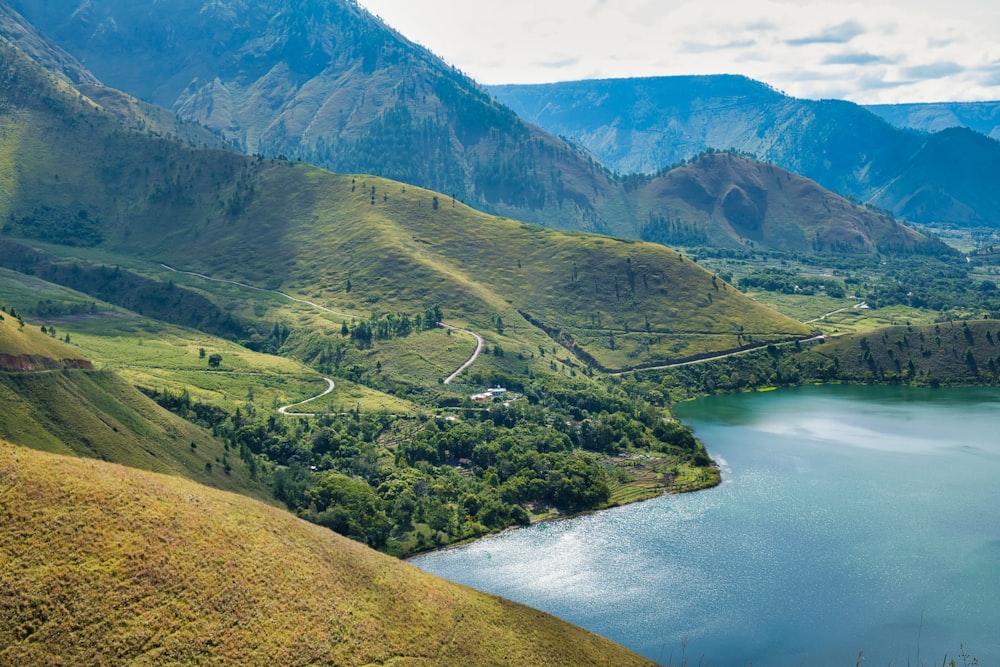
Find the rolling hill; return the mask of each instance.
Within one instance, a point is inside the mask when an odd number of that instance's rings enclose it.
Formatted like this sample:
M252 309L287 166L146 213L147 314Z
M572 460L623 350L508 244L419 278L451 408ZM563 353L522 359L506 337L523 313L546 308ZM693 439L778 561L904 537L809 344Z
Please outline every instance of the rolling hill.
M636 189L637 203L648 210L645 223L638 233L641 238L673 245L707 245L715 247L760 247L780 250L849 253L945 253L944 247L882 213L862 208L806 179L778 167L767 165L729 153L711 153L662 174Z
M23 326L7 313L0 324L0 439L50 452L105 460L156 472L186 477L202 483L264 499L272 498L264 483L253 479L243 462L235 454L230 458L222 443L199 428L165 411L112 371L91 370L92 364L72 346L51 338L32 326Z
M74 0L16 0L10 3L64 50L80 59L104 82L217 131L245 151L302 160L343 173L375 174L440 192L484 211L562 229L573 229L636 238L638 209L631 189L585 151L519 118L464 75L347 0L274 3L190 0L168 4L103 0L80 6ZM842 157L824 155L817 160L833 159L846 170L854 169L858 152L871 152L871 147L854 147L854 135L834 138L838 150L855 152ZM784 119L782 132L793 134L812 120L800 114ZM607 144L631 145L635 135L600 130ZM818 178L804 161L789 168L845 192L854 192ZM629 123L645 123L644 109L629 109ZM654 160L647 171L655 171L671 161ZM910 150L906 144L890 148L893 154ZM674 202L665 198L656 208L669 209ZM741 146L729 141L713 147Z
M806 327L757 305L693 263L660 245L562 232L488 216L437 193L376 177L338 175L303 164L201 148L128 129L86 96L50 78L13 49L2 52L9 64L3 139L0 143L0 162L19 167L0 169L0 213L6 221L3 236L46 245L42 256L15 243L1 255L9 268L46 272L43 277L107 299L143 294L142 308L192 303L178 311L198 316L229 335L238 335L233 312L166 281L159 263L322 300L328 306L364 317L373 310L419 312L436 303L446 315L484 330L496 330L495 317L503 318L508 337L517 331L526 353L549 336L608 368L623 368L658 358L679 358L807 333ZM156 274L144 278L107 265L138 262ZM236 313L252 319L252 307L244 299ZM67 259L102 256L102 261Z
M304 665L308 664L505 665L645 665L651 663L606 640L537 611L434 578L408 564L383 555L262 503L181 480L95 461L63 457L0 443L0 556L0 662L28 666L58 663Z
M968 224L996 223L1000 216L991 185L976 181L959 188L954 181L955 155L961 153L963 162L969 170L998 160L1000 145L995 141L969 142L953 132L932 135L896 127L860 105L838 100L804 100L791 98L762 83L741 76L714 75L579 81L550 84L494 86L489 90L528 121L580 144L611 168L623 173L637 172L650 173L691 158L706 149L734 149L806 177L831 190L893 212L913 222ZM919 184L902 176L915 169L920 171ZM934 200L919 196L922 188L940 193ZM922 207L905 205L912 198L922 199Z

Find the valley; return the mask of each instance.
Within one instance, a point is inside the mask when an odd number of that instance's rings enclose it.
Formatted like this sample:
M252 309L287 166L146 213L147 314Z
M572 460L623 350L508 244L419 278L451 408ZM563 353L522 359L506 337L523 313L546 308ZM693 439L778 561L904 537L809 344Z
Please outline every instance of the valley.
M0 659L42 665L46 654L73 661L263 664L646 664L646 659L546 615L424 575L403 560L560 519L597 522L609 509L698 491L723 492L732 470L680 416L688 399L820 384L992 387L1000 382L1000 292L996 278L996 141L967 128L900 129L848 102L795 100L746 77L686 77L486 88L355 4L343 0L95 2L0 0L0 515L16 527L0 546L0 576L19 596L0 611ZM985 106L951 111L982 125L992 112ZM31 527L32 515L52 522L51 536Z

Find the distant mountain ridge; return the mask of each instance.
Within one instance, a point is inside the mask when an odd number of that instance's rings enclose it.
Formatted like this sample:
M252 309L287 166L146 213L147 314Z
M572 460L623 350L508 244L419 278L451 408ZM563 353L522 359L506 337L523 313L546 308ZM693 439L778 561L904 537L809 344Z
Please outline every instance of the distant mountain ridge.
M63 47L87 64L103 80L216 130L247 151L298 158L343 173L372 173L439 191L487 212L551 226L636 238L653 209L671 210L684 206L650 199L649 192L671 193L669 189L644 188L645 200L639 203L633 182L623 182L583 150L522 120L472 81L353 4L343 0L292 2L178 0L171 4L114 0L93 0L82 6L72 0L14 0L13 4ZM831 225L842 227L865 215L853 213Z
M1000 101L988 102L954 102L910 103L875 105L865 105L865 108L878 115L897 127L933 133L956 127L965 127L1000 141Z
M551 84L494 86L489 90L527 120L580 144L610 167L622 173L650 172L688 159L707 148L724 149L733 148L812 179L824 187L893 212L915 222L946 222L971 225L1000 225L1000 210L994 201L995 180L955 189L952 176L956 171L987 171L1000 155L1000 144L992 140L976 141L971 130L960 128L939 136L898 128L859 105L837 100L814 101L791 98L759 82L741 76L721 75L577 81ZM958 141L967 149L960 153L948 147L951 141ZM920 191L935 191L935 198L923 197ZM920 206L905 205L915 198L923 201ZM911 184L910 191L900 191L903 183Z

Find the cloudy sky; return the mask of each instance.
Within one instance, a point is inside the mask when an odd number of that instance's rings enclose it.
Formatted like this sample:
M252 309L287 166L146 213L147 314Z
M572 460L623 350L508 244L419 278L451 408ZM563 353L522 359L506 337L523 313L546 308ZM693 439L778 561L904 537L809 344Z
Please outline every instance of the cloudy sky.
M483 84L536 83L590 78L723 73L743 74L765 82L789 94L806 98L841 98L863 103L1000 100L1000 3L995 0L879 0L834 2L825 0L515 0L360 0L360 4L415 42L423 45Z

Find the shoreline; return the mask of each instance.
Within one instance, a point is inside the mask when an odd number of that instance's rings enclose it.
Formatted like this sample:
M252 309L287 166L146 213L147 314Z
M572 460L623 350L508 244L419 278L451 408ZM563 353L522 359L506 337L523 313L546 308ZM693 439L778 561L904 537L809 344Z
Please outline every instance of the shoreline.
M508 533L538 525L551 522L564 521L591 515L620 507L646 502L665 496L678 495L710 490L722 484L721 466L713 460L713 466L700 470L713 470L717 472L706 484L690 488L666 488L658 493L621 502L617 502L601 507L568 514L548 514L536 520L532 520L528 525L514 525L495 532L490 532L480 536L420 551L406 556L398 557L405 562L409 562L414 559L434 553L448 551L468 546L476 542L501 536Z

